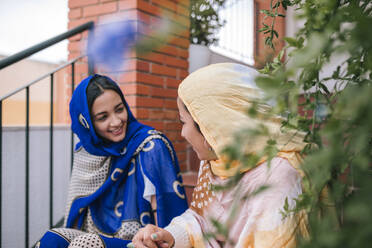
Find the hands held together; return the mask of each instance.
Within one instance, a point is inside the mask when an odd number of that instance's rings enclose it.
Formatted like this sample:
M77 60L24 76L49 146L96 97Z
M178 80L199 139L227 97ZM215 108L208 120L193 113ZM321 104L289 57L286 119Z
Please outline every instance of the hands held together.
M165 230L154 225L148 224L143 228L139 230L132 240L133 241L126 246L129 248L159 248L157 247L164 248L169 248L173 247L175 241L171 233Z

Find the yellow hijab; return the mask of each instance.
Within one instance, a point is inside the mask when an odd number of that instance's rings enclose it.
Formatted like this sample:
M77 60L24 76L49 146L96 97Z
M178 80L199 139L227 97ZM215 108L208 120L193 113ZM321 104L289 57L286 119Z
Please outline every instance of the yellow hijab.
M216 175L222 177L228 177L233 176L239 169L242 173L250 169L248 168L242 168L238 163L234 163L227 169L223 160L222 150L234 140L234 134L240 131L244 128L255 128L259 125L265 125L271 133L270 138L275 140L279 152L277 156L285 158L298 170L301 159L298 152L302 150L305 144L303 141L304 135L301 133L288 132L284 133L280 130L281 122L281 117L274 117L269 120L263 120L259 118L252 118L247 115L247 110L255 102L262 102L258 104L258 111L263 113L270 109L269 105L262 103L263 93L256 85L254 80L258 73L255 69L235 63L219 63L202 68L190 74L180 85L178 89L178 95L185 105L196 123L198 124L203 135L216 153L219 159L218 161L211 161L212 172ZM247 153L258 153L266 146L268 137L259 136L245 149ZM265 162L263 158L260 163Z

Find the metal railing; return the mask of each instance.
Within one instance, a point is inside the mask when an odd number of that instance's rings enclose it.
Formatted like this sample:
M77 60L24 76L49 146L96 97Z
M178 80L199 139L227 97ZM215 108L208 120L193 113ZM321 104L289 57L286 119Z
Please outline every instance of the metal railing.
M30 164L30 87L35 84L46 78L50 77L50 114L49 137L50 146L49 149L50 156L49 165L49 181L50 187L49 192L49 228L53 228L53 155L54 123L53 116L54 107L53 103L54 97L54 86L55 82L54 77L55 73L66 67L71 66L71 89L74 90L75 68L75 63L86 55L82 55L58 67L52 71L32 81L4 96L0 97L0 247L2 243L2 211L3 203L2 199L3 181L2 182L3 161L3 102L18 92L25 91L26 116L25 125L25 207L25 247L29 248L29 239L30 227L29 204L30 170L29 172ZM84 24L59 35L45 41L4 59L0 61L0 70L28 57L35 53L40 51L70 37L88 30L90 36L94 26L94 22L89 22ZM94 74L94 65L92 60L88 56L88 70L89 74ZM71 132L71 165L72 167L73 155L74 138Z

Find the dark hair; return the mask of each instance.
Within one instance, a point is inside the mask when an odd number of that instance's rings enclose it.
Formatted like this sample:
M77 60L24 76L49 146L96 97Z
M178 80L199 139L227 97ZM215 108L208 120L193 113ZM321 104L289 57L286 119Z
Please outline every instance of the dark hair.
M91 111L92 106L97 97L103 94L105 90L112 90L116 92L121 98L124 104L125 102L124 97L121 90L115 82L111 79L105 76L99 75L100 74L95 74L91 79L86 89L87 100L88 106L89 111Z
M200 133L201 133L200 126L198 125L199 124L194 121L196 120L193 120L195 126ZM185 108L186 112L190 114L191 115L185 104L182 102L182 103Z

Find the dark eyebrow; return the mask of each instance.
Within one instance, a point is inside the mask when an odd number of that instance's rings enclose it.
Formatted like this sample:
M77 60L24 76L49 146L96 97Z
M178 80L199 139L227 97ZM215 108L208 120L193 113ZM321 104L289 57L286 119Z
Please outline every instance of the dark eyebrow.
M100 112L94 115L94 118L96 118L100 115L103 115L107 113L106 111L102 111L104 112Z
M103 112L100 112L94 115L94 117L99 116L97 115L102 115L108 113L105 111L101 111Z
M102 115L108 113L105 111L101 112L100 112L94 115L94 118L97 118L97 116ZM113 108L116 109L122 105L124 105L124 103L122 102L118 104Z
M122 102L118 104L115 106L115 109L119 107L121 106L119 105L124 105L124 103Z

